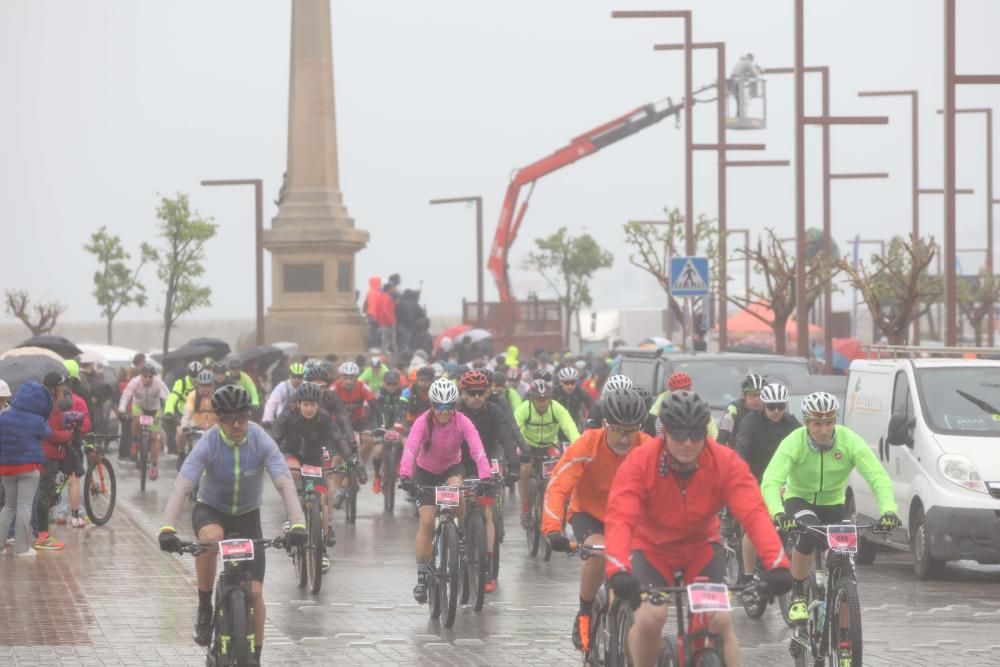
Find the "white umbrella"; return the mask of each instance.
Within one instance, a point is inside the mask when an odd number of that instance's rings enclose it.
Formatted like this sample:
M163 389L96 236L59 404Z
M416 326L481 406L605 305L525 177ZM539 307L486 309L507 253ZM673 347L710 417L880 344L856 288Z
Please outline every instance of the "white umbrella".
M473 328L459 334L456 338L456 342L459 342L467 337L474 343L490 338L492 338L493 334L485 329L477 328Z
M0 355L0 360L20 356L45 356L61 363L64 361L63 357L53 351L46 348L32 347L18 347L9 350Z

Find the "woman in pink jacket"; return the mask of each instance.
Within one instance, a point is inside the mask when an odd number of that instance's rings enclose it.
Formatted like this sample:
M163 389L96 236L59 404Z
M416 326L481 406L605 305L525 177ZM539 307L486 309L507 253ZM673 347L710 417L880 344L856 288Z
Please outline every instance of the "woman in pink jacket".
M435 381L428 390L432 408L415 419L406 442L400 465L400 477L403 484L412 483L423 487L445 485L462 487L465 470L462 461L462 442L467 443L471 457L476 464L480 480L491 481L490 465L477 429L469 419L455 410L460 395L455 382L442 378ZM429 573L436 511L433 491L417 490L419 524L415 546L418 580L413 592L416 601L422 604L427 602L427 577Z

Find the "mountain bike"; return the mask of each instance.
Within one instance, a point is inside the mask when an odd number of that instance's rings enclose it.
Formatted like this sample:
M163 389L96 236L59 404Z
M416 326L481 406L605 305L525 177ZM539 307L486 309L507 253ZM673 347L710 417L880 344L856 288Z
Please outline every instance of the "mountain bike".
M586 666L599 667L614 665L614 662L609 659L612 654L612 638L615 634L612 596L606 585L602 584L593 603L591 612L587 646L584 652L583 664ZM605 548L604 544L585 544L571 543L569 557L577 556L583 561L596 557L604 558Z
M777 596L773 599L766 595L761 594L759 590L751 587L741 595L741 602L745 612L750 618L757 619L763 616L771 602L777 601L782 618L789 627L794 627L788 616L790 601L790 597L787 592ZM731 585L737 583L743 571L742 542L744 533L741 526L733 519L731 531L723 533L723 547L727 565L726 582ZM762 582L766 581L767 571L759 557L756 560L752 576L755 581ZM790 546L786 544L786 553L790 553Z
M140 491L145 492L151 449L151 441L153 434L151 429L155 422L155 416L143 414L138 416L140 428L138 451L138 459L137 463L140 475Z
M529 455L532 466L532 480L531 484L532 496L529 500L529 524L526 528L528 549L531 556L537 556L540 547L543 547L543 561L549 561L551 557L551 548L547 541L542 539L541 528L545 493L548 481L559 459L558 455L552 457L549 453L550 447L529 447Z
M292 559L297 583L301 589L308 588L312 594L317 594L321 591L323 573L322 562L325 549L325 532L327 528L323 525L322 514L322 505L324 501L315 490L316 481L324 478L323 471L319 466L301 465L302 489L300 496L304 512L307 537L307 544L295 547L288 546L287 550Z
M490 566L490 573L493 580L498 577L500 565L500 556L501 546L505 537L505 531L503 515L504 504L503 483L503 468L498 460L492 459L491 466L494 481L498 486L498 492L495 496L492 515L492 520L494 527L494 546Z
M345 475L345 483L344 489L346 494L344 499L345 513L345 521L349 524L354 524L356 520L357 506L357 496L360 486L357 475L358 460L356 454L339 465L328 469L332 473L340 473Z
M461 552L461 582L462 586L461 603L468 604L471 598L474 611L481 611L485 600L485 585L491 569L491 563L488 558L488 538L483 505L492 504L493 498L479 495L480 479L465 479L463 489L463 496L466 502L466 510L463 522L463 536L460 540Z
M815 569L807 580L806 598L809 617L807 621L796 623L789 649L796 665L803 667L808 664L820 665L827 660L834 666L849 664L853 667L862 665L863 647L860 604L858 596L854 557L858 549L858 530L879 531L873 525L856 525L847 520L839 524L810 526L800 525L787 534L793 536L811 532L825 537L830 550L823 568L821 548L815 550Z
M83 497L85 510L91 522L96 526L104 525L110 520L116 504L117 488L115 471L106 454L108 448L99 449L95 443L102 440L106 442L117 437L112 435L88 434L84 439L82 451L87 463L87 467L83 482Z
M272 539L254 540L231 536L217 543L183 542L178 552L198 556L211 547L218 547L223 566L216 584L212 636L209 647L207 664L218 667L255 666L259 664L256 657L256 640L253 621L254 615L251 594L251 577L249 565L254 559L255 549L282 548L285 544L283 535Z
M180 471L187 456L193 449L195 445L200 439L205 431L196 427L188 427L183 430L183 436L177 444L176 470Z
M377 429L372 432L377 442L382 444L382 452L380 469L379 473L380 477L381 492L384 500L384 511L390 514L394 512L395 500L396 482L398 478L398 468L402 453L402 445L399 432L391 429Z

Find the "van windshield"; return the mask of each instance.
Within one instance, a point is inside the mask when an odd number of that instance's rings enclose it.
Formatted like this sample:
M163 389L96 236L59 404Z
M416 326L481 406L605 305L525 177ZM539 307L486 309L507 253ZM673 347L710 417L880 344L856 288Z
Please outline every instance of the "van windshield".
M686 359L674 361L674 371L683 371L692 376L694 390L701 396L706 399L713 408L722 408L741 397L740 386L747 374L752 372L763 375L768 381L781 383L794 389L803 386L808 386L810 379L808 366L802 361L755 360L735 359L729 360L724 357L715 357L708 359Z
M941 434L972 435L987 437L1000 437L1000 375L996 368L982 367L952 367L948 368L924 368L915 370L921 406L929 427L934 431Z

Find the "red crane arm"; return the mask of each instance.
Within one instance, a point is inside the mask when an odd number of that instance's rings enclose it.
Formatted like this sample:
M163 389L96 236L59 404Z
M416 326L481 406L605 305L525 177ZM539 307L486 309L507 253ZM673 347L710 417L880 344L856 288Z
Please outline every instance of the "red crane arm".
M508 256L526 211L534 185L538 179L618 141L634 134L670 116L677 115L683 108L685 104L674 104L668 99L662 101L641 106L572 139L570 143L555 152L516 171L507 188L487 265L496 282L501 303L513 301L508 272ZM528 195L517 209L522 186L531 184Z

